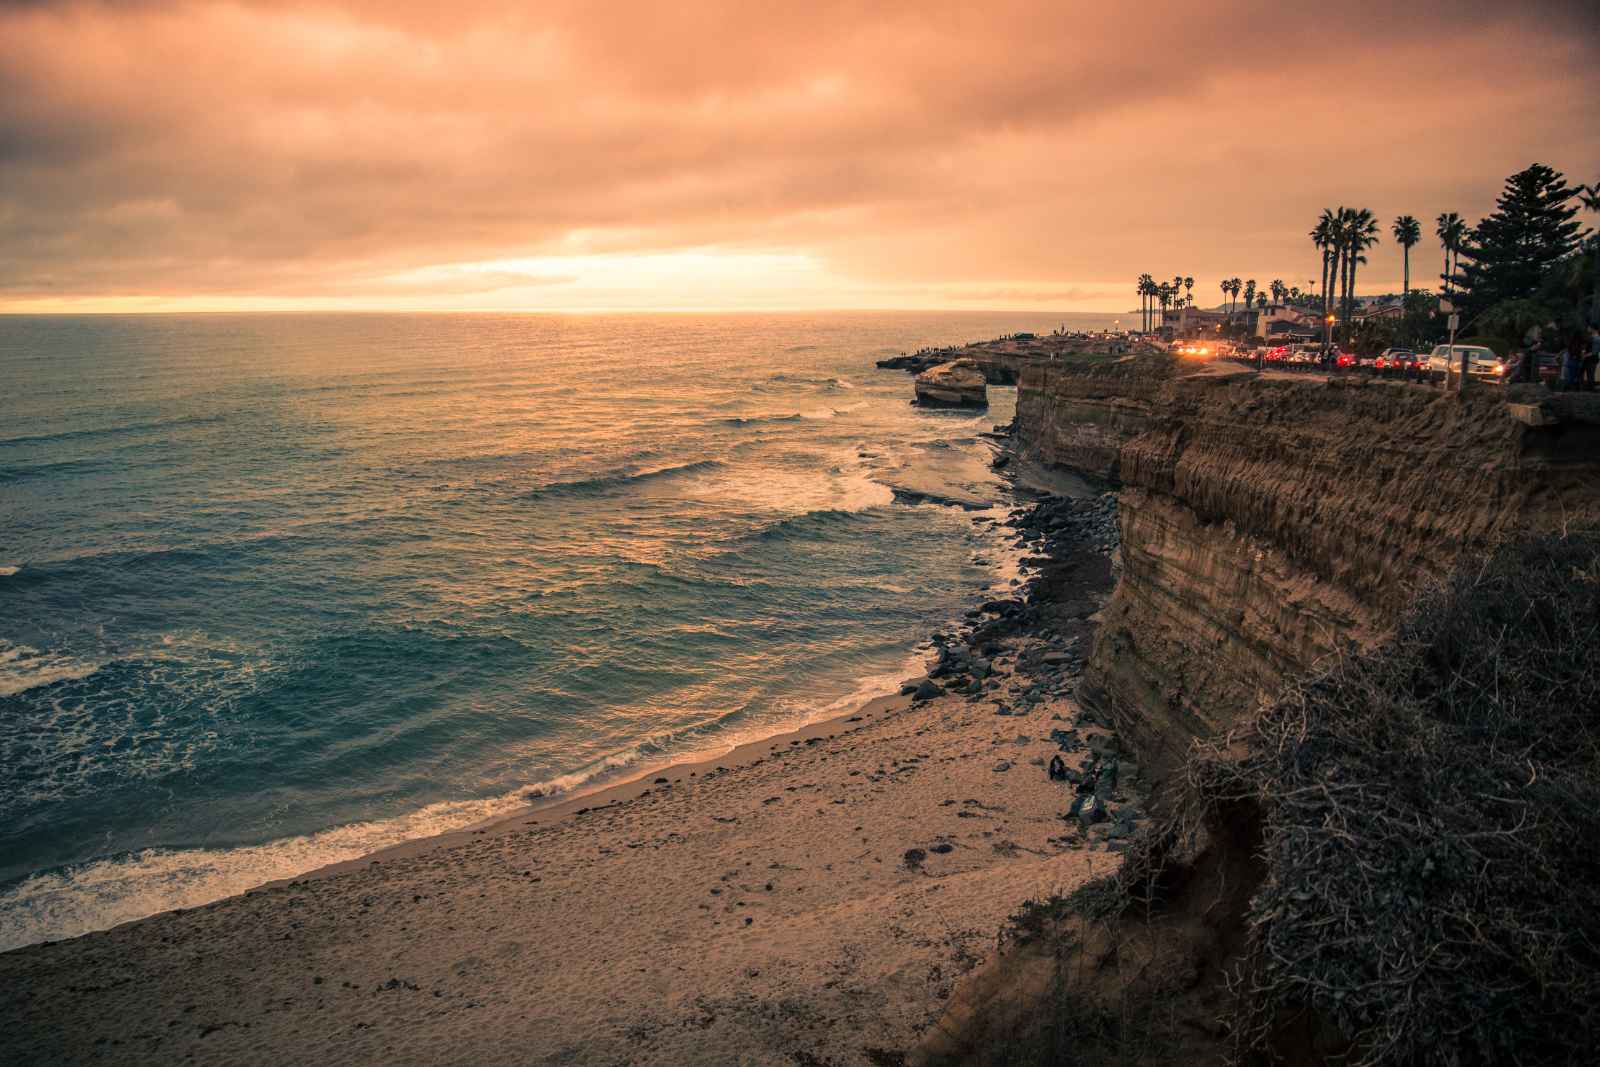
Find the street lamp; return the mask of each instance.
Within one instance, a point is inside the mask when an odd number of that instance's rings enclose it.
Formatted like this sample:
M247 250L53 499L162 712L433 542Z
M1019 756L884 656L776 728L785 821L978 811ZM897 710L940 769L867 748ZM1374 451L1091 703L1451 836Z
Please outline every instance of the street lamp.
M1324 361L1328 359L1331 349L1331 338L1333 326L1336 320L1336 316L1330 313L1325 316L1325 324Z

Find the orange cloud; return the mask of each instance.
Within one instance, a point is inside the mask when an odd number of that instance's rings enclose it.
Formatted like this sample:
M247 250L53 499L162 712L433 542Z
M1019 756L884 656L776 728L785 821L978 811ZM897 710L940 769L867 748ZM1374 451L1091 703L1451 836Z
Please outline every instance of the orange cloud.
M1583 3L1360 5L1304 12L1248 0L1206 6L954 3L413 4L355 0L342 3L0 3L0 308L90 306L110 298L220 306L243 301L370 306L936 306L942 303L1120 309L1138 272L1194 275L1207 298L1229 273L1301 284L1317 270L1305 232L1322 206L1349 202L1389 215L1485 211L1504 175L1538 158L1586 180L1600 175L1596 14ZM1381 246L1365 276L1369 286L1398 285L1399 255ZM487 265L539 260L537 276ZM663 277L660 263L700 264Z

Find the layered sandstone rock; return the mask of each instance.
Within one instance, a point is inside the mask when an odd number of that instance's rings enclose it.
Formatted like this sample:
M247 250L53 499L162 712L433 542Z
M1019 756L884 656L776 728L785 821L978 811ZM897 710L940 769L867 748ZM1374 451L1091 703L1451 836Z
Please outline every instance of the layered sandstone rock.
M1108 483L1117 479L1121 446L1152 425L1161 386L1175 375L1178 364L1167 355L1148 355L1092 362L1035 363L1022 369L1017 398L1018 449L1023 458L1048 467L1064 468Z
M1600 521L1600 398L1573 397L1545 403L1537 426L1513 416L1503 396L1486 390L1465 399L1411 386L1207 375L1182 377L1156 363L1141 371L1067 367L1028 371L1019 390L1017 438L1024 454L1120 482L1122 570L1116 593L1104 613L1082 695L1111 713L1117 725L1157 766L1172 764L1194 737L1218 735L1291 676L1311 669L1349 645L1368 647L1386 637L1417 594L1515 529L1592 528Z
M915 383L916 404L934 407L987 407L987 383L985 375L972 359L959 359L932 367L916 376Z

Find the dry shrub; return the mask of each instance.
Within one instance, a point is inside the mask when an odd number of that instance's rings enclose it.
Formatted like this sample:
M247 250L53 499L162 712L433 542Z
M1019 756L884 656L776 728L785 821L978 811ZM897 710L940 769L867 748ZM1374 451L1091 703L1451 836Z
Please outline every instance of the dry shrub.
M1235 971L1236 1016L1228 1021L1237 1062L1282 1052L1296 1026L1335 1027L1348 1041L1351 1064L1593 1063L1600 1029L1600 538L1575 536L1517 542L1428 597L1389 643L1297 685L1222 743L1200 749L1188 764L1188 784L1203 811L1249 805L1259 810L1265 877L1248 904L1245 955Z
M976 1064L1346 1063L1351 1066L1596 1063L1600 1010L1600 536L1573 536L1516 541L1424 598L1390 642L1300 682L1221 741L1197 746L1165 811L1112 876L1019 910L1002 939L1054 958L1053 973L1042 994L1010 1020L980 1020L963 1063Z

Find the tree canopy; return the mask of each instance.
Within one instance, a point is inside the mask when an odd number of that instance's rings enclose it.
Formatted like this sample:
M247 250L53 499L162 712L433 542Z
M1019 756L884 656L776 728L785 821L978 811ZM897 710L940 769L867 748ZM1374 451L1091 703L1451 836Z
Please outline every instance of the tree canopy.
M1578 209L1574 199L1578 190L1568 185L1561 173L1543 164L1534 164L1507 179L1494 211L1467 233L1460 248L1461 264L1455 283L1461 289L1466 312L1474 315L1504 301L1526 299L1538 292L1552 268L1579 249L1581 224L1575 219Z

